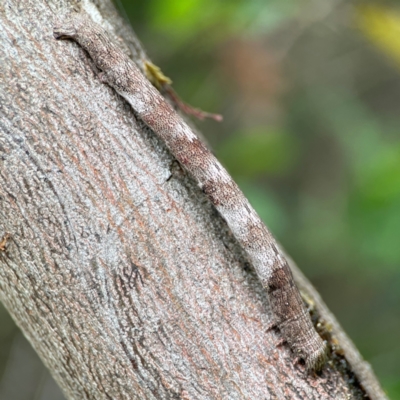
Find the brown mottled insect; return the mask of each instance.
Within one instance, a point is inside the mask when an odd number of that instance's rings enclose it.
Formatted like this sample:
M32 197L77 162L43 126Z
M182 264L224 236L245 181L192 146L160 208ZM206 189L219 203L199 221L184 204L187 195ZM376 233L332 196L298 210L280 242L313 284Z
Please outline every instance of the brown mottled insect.
M102 28L83 14L73 14L57 21L54 31L55 38L71 38L78 42L89 54L98 68L102 71L99 75L100 80L109 85L128 101L137 114L166 144L176 159L196 180L210 200L226 221L235 237L247 254L260 280L268 293L276 325L295 354L304 360L309 371L319 369L324 364L326 356L326 345L315 330L293 278L291 271L285 258L278 249L274 239L246 198L224 168L198 138L189 127L142 74L136 65L108 37Z

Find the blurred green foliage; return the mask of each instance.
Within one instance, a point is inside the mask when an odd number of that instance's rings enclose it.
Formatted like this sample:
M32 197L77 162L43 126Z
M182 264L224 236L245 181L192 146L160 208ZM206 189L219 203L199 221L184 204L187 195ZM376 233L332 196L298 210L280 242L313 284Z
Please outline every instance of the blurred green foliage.
M293 167L296 162L296 147L295 140L284 132L279 132L269 131L264 127L246 130L246 133L238 132L233 136L227 139L220 148L218 152L219 157L229 170L233 174L237 177L246 177L250 179L266 173L266 172L277 175L286 173Z
M156 33L166 35L168 40L174 41L171 45L175 47L189 43L194 37L198 37L199 33L206 34L205 30L214 29L209 38L213 41L226 37L226 35L235 33L246 34L262 31L272 30L289 16L294 14L301 6L301 2L290 0L284 2L270 1L267 8L264 0L254 0L250 1L244 0L229 1L199 0L171 0L167 2L162 0L140 1L132 2L125 0L118 0L119 5L127 14L130 19L139 21L139 23Z
M400 399L400 267L400 112L400 63L400 13L395 3L331 1L327 2L262 0L217 1L213 0L166 1L158 0L136 1L118 0L152 58L174 82L174 87L184 100L197 107L224 114L224 123L200 122L200 128L267 224L313 282L365 357L370 361L391 399Z

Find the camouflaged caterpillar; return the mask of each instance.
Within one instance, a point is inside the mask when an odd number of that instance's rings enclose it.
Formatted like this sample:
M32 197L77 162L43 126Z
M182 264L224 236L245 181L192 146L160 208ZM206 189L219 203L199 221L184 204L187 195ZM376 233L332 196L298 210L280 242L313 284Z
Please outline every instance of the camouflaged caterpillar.
M191 129L142 74L136 65L108 37L104 30L83 13L76 13L57 19L53 34L56 39L71 38L87 51L98 68L102 71L99 75L100 80L113 88L128 101L137 114L165 143L173 155L180 163L195 179L209 199L226 221L234 236L245 251L259 278L268 293L274 318L274 325L278 327L283 337L297 357L304 359L308 371L318 370L325 364L327 347L316 331L308 314L285 257L281 254L272 236L237 185L218 161L196 136Z

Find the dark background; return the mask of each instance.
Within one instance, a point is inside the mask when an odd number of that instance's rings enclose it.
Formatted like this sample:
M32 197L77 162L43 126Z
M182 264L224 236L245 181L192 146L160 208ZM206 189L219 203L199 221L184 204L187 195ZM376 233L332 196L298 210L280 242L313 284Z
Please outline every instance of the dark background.
M118 4L142 41L151 58L174 82L173 87L185 101L204 110L223 114L224 122L205 121L197 123L220 159L227 167L275 235L313 283L363 355L371 363L390 399L400 399L400 77L400 9L395 2L373 2L298 0L168 0L119 0ZM4 310L0 307L0 375L9 372L17 330Z

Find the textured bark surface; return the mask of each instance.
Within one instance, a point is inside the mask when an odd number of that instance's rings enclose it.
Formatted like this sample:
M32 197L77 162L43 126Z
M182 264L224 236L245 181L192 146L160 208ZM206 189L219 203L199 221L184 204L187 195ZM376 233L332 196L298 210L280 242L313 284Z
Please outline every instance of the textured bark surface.
M129 106L112 90L95 78L88 55L74 42L56 42L52 35L54 15L73 3L53 0L6 1L0 4L0 212L0 235L10 232L5 251L0 251L0 298L69 399L336 399L365 398L363 388L367 389L371 398L381 399L383 395L372 374L360 375L362 388L352 369L365 367L351 343L336 343L334 338L343 335L338 326L330 326L330 317L319 300L314 297L315 315L328 322L321 328L337 350L319 376L307 375L302 365L293 363L293 356L287 347L278 345L279 333L268 329L270 322L269 306L265 293L222 220L190 178L176 164L162 143L137 119ZM117 36L123 31L126 42L119 42L134 58L143 56L132 34L105 0L92 3L87 0L79 3L99 21L107 21L108 29ZM341 356L355 352L351 365Z

